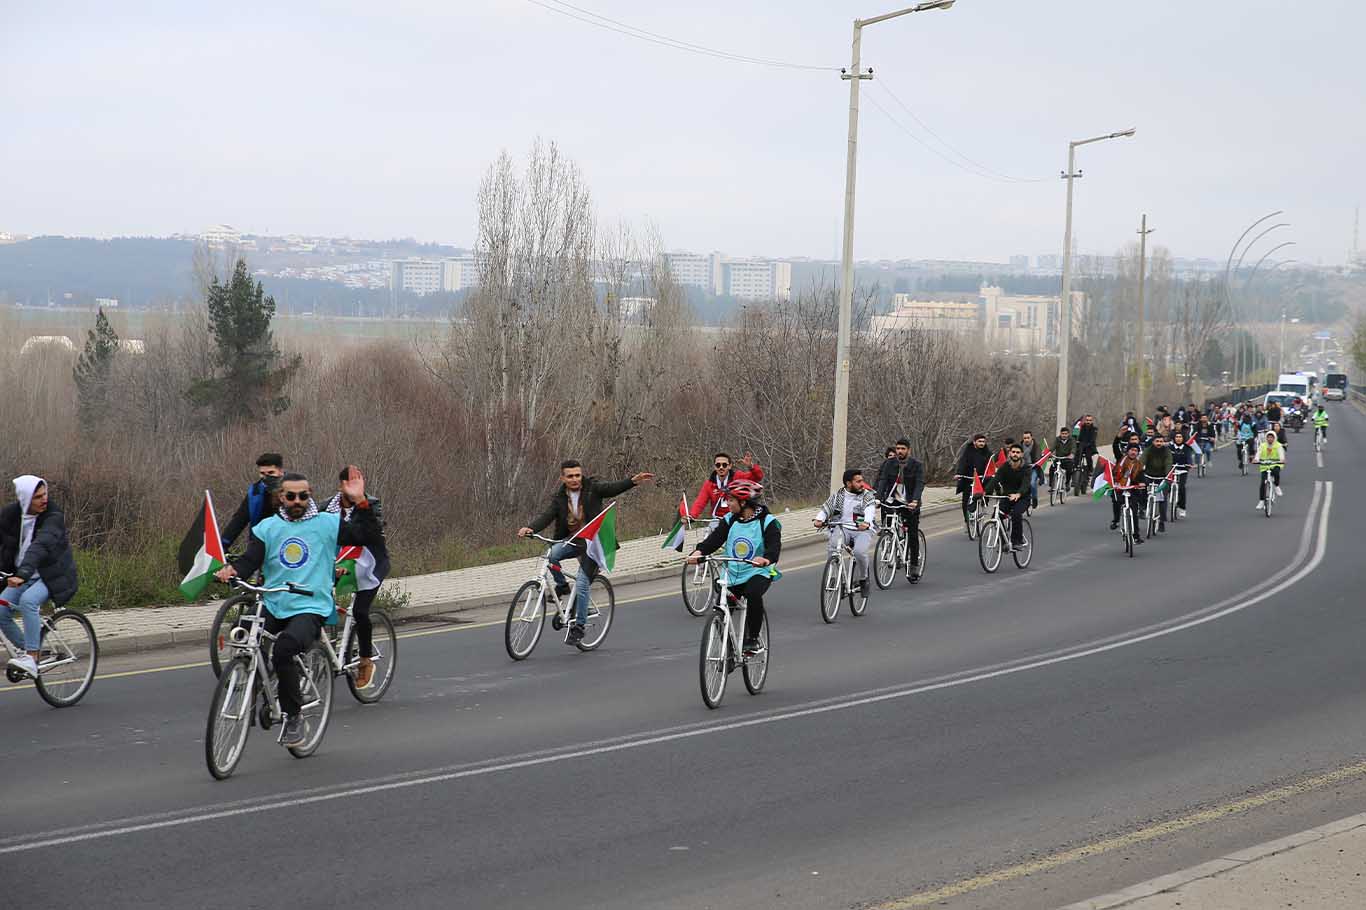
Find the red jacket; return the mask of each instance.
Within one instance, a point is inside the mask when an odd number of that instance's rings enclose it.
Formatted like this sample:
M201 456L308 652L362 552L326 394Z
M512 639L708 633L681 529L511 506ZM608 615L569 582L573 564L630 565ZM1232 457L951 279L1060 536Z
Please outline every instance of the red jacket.
M724 495L727 485L736 480L748 480L756 483L761 481L765 475L761 466L756 462L748 469L733 469L722 483L715 472L705 481L690 508L690 518L701 518L704 508L709 509L709 517L720 517L728 513L728 506Z

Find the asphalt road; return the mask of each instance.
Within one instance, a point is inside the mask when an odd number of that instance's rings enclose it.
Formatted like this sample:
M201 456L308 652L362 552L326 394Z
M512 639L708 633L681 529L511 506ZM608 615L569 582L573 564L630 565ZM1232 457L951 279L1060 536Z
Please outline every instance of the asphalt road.
M1271 520L1254 511L1255 477L1240 478L1222 451L1208 479L1192 481L1190 518L1127 558L1107 526L1109 505L1082 500L1037 512L1034 565L983 574L973 545L945 519L933 523L927 578L875 595L865 618L820 622L816 593L815 551L793 552L771 595L772 667L766 692L751 698L735 676L720 711L705 709L696 685L700 621L686 615L671 585L625 589L609 641L591 655L567 649L548 633L528 662L507 660L500 623L421 628L401 642L400 676L383 704L362 707L339 685L333 723L317 756L297 761L254 730L235 778L219 784L204 770L202 736L213 682L205 666L140 673L179 662L167 653L116 666L75 709L50 710L28 689L0 689L0 882L17 906L164 907L388 906L409 907L1054 907L1366 808L1365 770L1264 797L1266 789L1359 762L1363 754L1362 494L1350 475L1366 442L1366 420L1349 404L1332 405L1332 447L1317 467L1308 433L1292 438L1284 498Z

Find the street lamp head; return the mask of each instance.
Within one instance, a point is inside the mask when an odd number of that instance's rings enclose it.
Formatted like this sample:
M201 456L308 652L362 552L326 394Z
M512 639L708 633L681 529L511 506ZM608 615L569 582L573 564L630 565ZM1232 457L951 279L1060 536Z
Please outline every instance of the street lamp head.
M939 9L947 10L953 6L956 0L927 0L927 2L922 2L915 7L915 11L918 12Z
M1113 133L1110 138L1118 138L1131 137L1136 134L1136 128L1132 128L1124 131Z

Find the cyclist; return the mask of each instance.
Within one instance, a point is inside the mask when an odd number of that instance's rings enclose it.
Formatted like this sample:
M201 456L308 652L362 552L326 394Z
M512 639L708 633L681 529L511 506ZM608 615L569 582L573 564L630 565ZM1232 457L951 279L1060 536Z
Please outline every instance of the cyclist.
M1030 508L1037 508L1038 502L1037 496L1039 484L1042 479L1042 469L1034 467L1042 455L1041 449L1032 432L1024 431L1021 437L1021 445L1024 459L1031 468L1031 479Z
M1186 441L1184 434L1177 432L1171 450L1172 464L1177 470L1177 476L1173 479L1176 485L1175 494L1175 504L1177 517L1184 518L1186 513L1186 505L1188 493L1187 483L1189 471L1192 465L1192 452Z
M1326 443L1328 426L1329 426L1329 417L1323 404L1319 403L1315 408L1311 416L1312 423L1316 434L1320 434L1324 443Z
M1166 436L1158 435L1153 440L1152 444L1144 453L1142 459L1146 483L1150 485L1162 483L1172 470L1172 451L1168 448ZM1165 532L1165 511L1158 509L1159 520L1158 531ZM1162 495L1154 490L1153 495Z
M686 560L691 564L723 547L727 558L748 560L748 563L729 563L726 568L732 594L746 598L747 606L743 645L744 656L751 657L759 652L759 635L762 630L765 612L763 597L773 581L780 577L776 567L781 551L781 524L759 500L762 492L761 485L748 480L736 480L727 488L728 510L715 527Z
M355 560L356 592L351 605L360 658L355 677L357 687L363 689L369 686L373 677L373 628L370 618L370 611L379 589L390 570L390 560L384 535L384 524L380 498L366 494L368 507L379 527L376 544L363 548L361 556ZM357 503L349 499L343 487L339 485L339 491L326 503L325 512L341 515L342 524L353 521ZM350 470L344 467L339 474L339 483L344 485Z
M41 477L26 474L12 479L17 501L0 508L0 569L11 575L0 590L0 631L23 652L9 660L11 665L37 678L42 626L40 608L50 599L58 607L68 602L78 590L77 570L64 522L64 514L50 499L48 485ZM22 635L11 616L16 611L22 616L23 630Z
M1243 464L1246 456L1246 460L1251 461L1255 454L1256 436L1256 431L1251 415L1245 412L1240 419L1237 428L1236 444L1240 468Z
M828 548L832 555L837 552L842 543L849 543L861 571L861 576L856 583L863 594L867 595L874 538L870 526L875 502L872 492L866 487L861 470L852 468L843 473L843 485L830 496L812 521L817 529L825 528L827 524L839 525L831 529ZM850 530L851 525L857 530Z
M214 574L223 583L237 576L249 577L259 570L263 572L265 586L276 587L292 583L308 592L265 594L266 631L276 636L270 653L278 684L279 703L285 716L280 743L286 747L300 745L308 738L307 724L301 715L300 672L293 658L305 651L318 637L323 624L335 610L333 588L335 559L341 546L378 547L383 535L365 492L365 481L358 468L348 465L347 478L340 483L343 496L354 505L350 521L343 522L340 513L320 512L306 475L286 472L281 479L279 511L252 527L245 554Z
M701 518L705 509L713 529L717 519L726 514L728 507L725 491L733 481L742 480L758 483L764 479L765 473L749 452L745 454L740 468L732 470L732 457L724 452L718 452L714 457L714 470L703 484L689 510L691 518Z
M1079 496L1085 491L1084 486L1091 482L1094 468L1094 459L1098 452L1098 429L1095 424L1093 415L1087 414L1081 420L1077 435L1077 461L1074 467L1075 486L1074 493Z
M1286 448L1278 439L1274 431L1267 430L1258 448L1254 462L1259 464L1261 473L1270 472L1277 496L1283 496L1281 485L1282 470L1285 463ZM1259 479L1257 510L1264 510L1265 506L1264 484Z
M900 504L898 508L882 511L883 522L889 525L893 512L900 514L908 539L909 562L912 568L911 582L919 581L919 521L925 478L924 466L910 455L910 441L904 437L897 440L894 446L894 457L886 460L879 469L874 489L878 500Z
M582 640L586 621L591 582L601 568L588 556L586 540L570 539L603 510L603 501L619 495L637 486L654 480L653 473L643 472L618 482L601 481L584 475L581 463L573 459L562 462L560 473L561 485L545 509L517 532L519 537L528 537L554 522L554 537L561 542L549 551L550 570L555 580L557 594L562 597L568 594L569 586L559 565L565 559L576 558L579 566L576 578L575 615L567 637L567 644L575 646Z
M1050 469L1050 478L1049 483L1050 489L1059 484L1066 487L1071 479L1070 473L1074 468L1078 446L1077 441L1072 435L1070 427L1062 426L1057 437L1053 441L1052 450L1055 457Z
M1216 429L1207 416L1202 416L1198 425L1194 430L1196 442L1200 448L1207 465L1212 463L1216 440Z
M971 503L974 472L979 478L985 474L987 465L993 456L987 446L986 434L978 433L960 450L955 466L955 475L957 479L957 491L961 496L963 518L967 521Z
M255 460L259 479L250 485L242 501L222 532L221 539L224 550L228 549L243 531L256 526L261 521L275 513L277 505L275 499L284 472L282 455L275 453L264 453Z
M998 490L1008 498L1001 504L1001 512L1009 517L1011 528L1011 551L1018 551L1024 547L1023 524L1022 519L1029 506L1031 483L1034 472L1033 466L1025 461L1023 448L1018 442L1009 446L1007 463L998 468L984 487L989 495Z
M1127 447L1124 457L1119 460L1113 471L1113 484L1112 495L1113 519L1109 526L1111 530L1118 530L1122 507L1122 488L1131 488L1131 504L1136 516L1142 514L1146 509L1146 489L1143 484L1143 465L1140 456L1141 447L1136 443L1132 443ZM1135 520L1134 539L1137 544L1143 542L1141 522Z

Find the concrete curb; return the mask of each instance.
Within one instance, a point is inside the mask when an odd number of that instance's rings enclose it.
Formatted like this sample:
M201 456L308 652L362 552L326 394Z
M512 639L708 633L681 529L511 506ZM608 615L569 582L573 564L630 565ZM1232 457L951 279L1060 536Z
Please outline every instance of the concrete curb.
M206 646L212 621L210 616L204 625L191 628L179 628L111 637L99 640L100 655L115 655L159 650L173 647ZM444 603L418 605L391 612L390 617L399 623L446 617L484 607L508 605L513 592L501 592L473 598L465 598ZM613 588L619 592L633 585L679 575L680 567L675 565L651 568L612 576ZM786 552L802 552L825 544L823 537L813 536L793 543ZM922 518L944 513L959 508L957 500L923 507Z
M1190 883L1215 876L1277 854L1366 826L1366 812L1236 852L1212 861L1137 884L1121 890L1067 905L1058 910L1114 910L1147 898L1175 890Z

